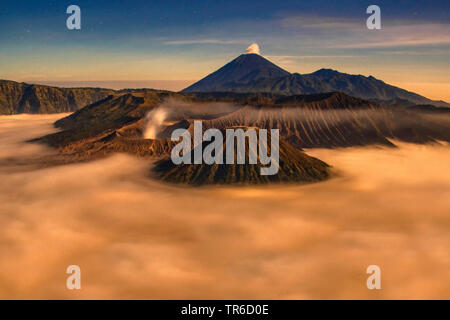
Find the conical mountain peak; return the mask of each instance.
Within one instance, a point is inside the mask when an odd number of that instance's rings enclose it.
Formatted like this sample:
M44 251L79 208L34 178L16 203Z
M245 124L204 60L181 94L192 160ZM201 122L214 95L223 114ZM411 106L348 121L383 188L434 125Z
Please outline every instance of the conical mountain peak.
M229 88L234 86L237 87L256 81L260 80L281 78L290 75L290 73L274 64L260 55L255 53L246 53L239 56L216 71L182 91L187 92L197 92L230 91Z

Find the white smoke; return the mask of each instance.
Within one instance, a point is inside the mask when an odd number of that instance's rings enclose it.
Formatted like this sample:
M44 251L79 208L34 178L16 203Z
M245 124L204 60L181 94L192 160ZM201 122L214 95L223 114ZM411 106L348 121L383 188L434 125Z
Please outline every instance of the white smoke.
M148 112L145 117L143 123L143 139L156 139L160 138L159 133L163 131L167 126L173 124L174 121L186 120L204 118L209 118L213 119L235 111L241 107L239 106L221 102L207 103L201 103L187 102L172 98L168 98L157 108Z
M167 117L169 112L166 109L162 108L158 108L149 112L146 116L144 122L145 128L144 126L143 137L145 139L156 139L158 134L162 127L164 122L165 121Z
M260 54L260 48L258 44L256 43L251 44L246 50L246 53L251 53Z

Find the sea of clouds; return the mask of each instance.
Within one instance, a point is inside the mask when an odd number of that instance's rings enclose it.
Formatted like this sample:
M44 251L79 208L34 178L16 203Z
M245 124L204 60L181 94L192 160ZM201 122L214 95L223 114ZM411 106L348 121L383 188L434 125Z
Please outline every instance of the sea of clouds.
M449 146L400 144L398 149L374 147L327 150L306 150L309 154L332 164L338 176L326 182L302 186L228 187L190 188L164 184L151 179L149 173L150 161L120 154L101 160L87 163L43 168L23 164L22 160L56 152L46 147L22 142L31 138L55 131L51 124L61 115L46 116L1 116L0 124L0 298L145 298L172 299L195 298L272 299L339 298L450 298L450 232L450 175L448 168ZM72 264L80 265L82 274L82 291L66 290L66 267ZM373 264L381 266L382 291L371 291L366 288L366 267Z

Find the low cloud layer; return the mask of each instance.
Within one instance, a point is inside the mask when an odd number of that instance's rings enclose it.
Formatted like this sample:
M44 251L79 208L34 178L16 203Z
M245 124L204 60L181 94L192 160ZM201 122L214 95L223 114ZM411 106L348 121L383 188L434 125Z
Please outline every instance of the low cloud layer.
M187 188L163 184L149 178L149 161L123 155L88 163L41 169L20 170L17 165L12 172L5 164L0 172L0 298L173 298L298 299L307 298L450 298L448 284L450 280L450 215L450 176L447 169L450 150L449 146L424 146L401 144L399 149L355 148L340 150L311 150L307 152L330 163L340 175L327 182L304 186L295 186ZM29 157L51 150L35 145L26 146L20 142L33 136L53 131L51 124L56 118L35 116L14 121L9 117L0 117L1 151L0 158ZM67 265L78 264L82 272L82 291L69 291L65 287ZM367 290L365 268L371 264L380 265L382 272L382 291Z

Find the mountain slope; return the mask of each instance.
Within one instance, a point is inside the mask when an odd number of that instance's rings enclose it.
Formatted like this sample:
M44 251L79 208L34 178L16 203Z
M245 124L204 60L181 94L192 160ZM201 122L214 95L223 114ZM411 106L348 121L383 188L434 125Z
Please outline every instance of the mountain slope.
M0 80L0 114L34 113L36 114L70 112L75 111L87 105L95 102L115 93L115 90L96 88L62 88L39 85L35 85L5 80Z
M280 137L297 148L325 147L329 148L370 145L377 144L393 146L391 139L420 143L443 141L450 142L450 113L441 113L442 108L419 110L408 108L384 107L376 103L352 97L340 92L323 94L288 96L281 96L269 94L238 94L234 93L220 94L209 93L195 94L174 93L152 90L141 90L110 97L88 106L55 123L62 131L45 136L36 140L57 148L62 153L77 160L102 157L115 152L125 152L141 156L162 156L170 154L171 144L169 138L173 129L177 127L189 127L195 119L203 119L203 129L212 128L222 129L227 127L244 126L280 130ZM168 108L167 101L171 101L169 105L180 110L175 112L171 111L166 124L161 127L156 139L143 139L146 123L146 114L158 107ZM193 118L192 111L202 105L211 112L198 114ZM224 113L223 102L236 106Z
M238 88L243 85L249 84L262 79L275 79L287 76L290 73L277 66L268 60L257 54L243 54L238 57L224 66L182 91L185 92L191 92L230 91L229 88Z
M443 101L434 101L417 94L385 83L371 76L367 77L360 75L354 75L343 73L329 69L321 69L313 73L301 75L296 73L280 79L267 79L256 81L240 88L240 90L252 92L257 91L266 91L285 95L310 94L323 92L338 91L343 92L349 95L369 100L379 100L379 101L400 99L407 100L415 104L431 104L439 106L450 106L449 104Z
M271 182L287 182L308 183L321 181L326 179L330 176L329 165L322 161L308 155L294 147L280 138L279 143L279 171L274 175L261 175L260 170L261 166L258 159L258 164L249 164L247 160L245 164L187 164L175 165L170 158L158 161L153 169L154 174L160 179L167 182L195 185L226 184L263 184ZM248 161L249 153L248 144L247 144L245 157ZM223 154L225 154L226 143L224 143L223 150ZM270 141L270 133L267 140ZM208 144L204 143L203 148Z

